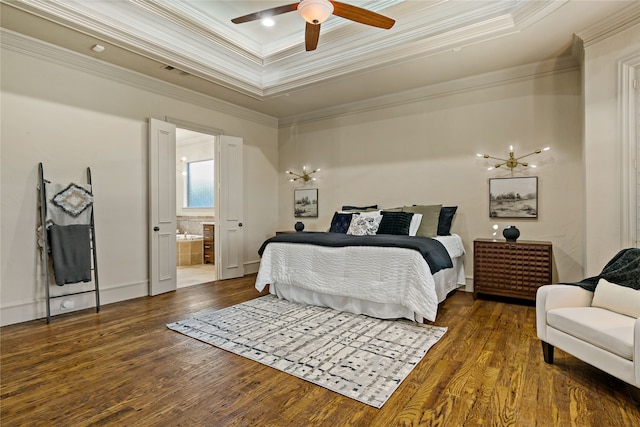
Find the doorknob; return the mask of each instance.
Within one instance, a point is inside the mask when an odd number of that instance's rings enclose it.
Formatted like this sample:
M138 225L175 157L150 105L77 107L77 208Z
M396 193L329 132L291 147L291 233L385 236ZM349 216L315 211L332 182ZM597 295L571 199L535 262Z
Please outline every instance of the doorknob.
M159 226L156 226L152 229L155 231L159 231L160 230Z

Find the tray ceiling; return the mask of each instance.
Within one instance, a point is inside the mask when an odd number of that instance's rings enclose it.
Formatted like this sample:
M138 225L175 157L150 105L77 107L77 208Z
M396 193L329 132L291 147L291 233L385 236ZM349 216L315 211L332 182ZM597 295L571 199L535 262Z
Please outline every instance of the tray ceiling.
M317 51L306 52L304 48L304 20L295 12L275 16L275 26L266 27L258 21L235 25L231 18L288 3L284 1L133 0L88 1L84 0L2 0L2 26L8 29L242 106L276 117L283 117L407 90L454 79L540 61L569 54L574 34L636 3L632 1L442 1L414 0L344 1L395 18L396 24L391 30L382 30L332 16L323 25ZM89 49L96 43L107 47L103 53L95 53Z

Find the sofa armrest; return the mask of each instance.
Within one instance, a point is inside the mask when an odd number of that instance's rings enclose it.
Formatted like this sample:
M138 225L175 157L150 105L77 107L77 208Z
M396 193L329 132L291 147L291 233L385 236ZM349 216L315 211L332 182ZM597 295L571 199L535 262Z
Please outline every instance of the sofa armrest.
M586 307L590 306L593 298L593 292L589 291L578 286L555 284L553 285L545 285L538 288L536 295L536 325L538 337L542 340L546 342L546 312L554 308L573 307Z

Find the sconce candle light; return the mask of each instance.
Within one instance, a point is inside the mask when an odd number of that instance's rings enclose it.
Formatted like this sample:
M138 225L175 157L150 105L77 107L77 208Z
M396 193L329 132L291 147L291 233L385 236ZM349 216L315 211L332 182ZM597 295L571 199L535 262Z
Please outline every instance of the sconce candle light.
M303 170L301 174L296 173L289 170L286 171L286 174L295 176L289 180L292 182L302 179L305 182L311 181L309 180L315 181L316 179L315 177L311 177L311 175L321 170L320 168L312 170L311 172L307 172L305 166L303 166Z
M499 168L505 165L513 170L515 167L520 166L526 167L530 166L534 168L537 166L520 160L524 158L536 154L540 154L541 152L550 150L550 147L546 147L541 149L537 149L533 152L519 157L515 157L514 153L513 146L509 146L509 158L505 159L494 157L487 154L476 154L477 157L482 157L488 159L498 160L501 163L496 163L495 165L488 168L489 171L495 168Z

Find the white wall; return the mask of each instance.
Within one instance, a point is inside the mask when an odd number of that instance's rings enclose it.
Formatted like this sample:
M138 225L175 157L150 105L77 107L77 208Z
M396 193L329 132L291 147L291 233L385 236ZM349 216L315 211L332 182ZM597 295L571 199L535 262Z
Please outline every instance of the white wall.
M624 159L620 127L621 121L619 107L620 94L619 63L631 55L637 55L640 50L640 25L636 25L618 34L585 46L584 55L584 88L585 110L584 152L585 174L585 233L586 237L585 260L585 268L588 276L598 274L606 263L624 246L623 242L628 240L628 236L622 236L622 179L630 179L621 173Z
M277 128L274 121L248 111L241 117L205 106L208 101L201 96L167 86L167 93L181 93L180 99L158 93L159 82L153 82L154 90L144 88L144 83L132 85L67 65L62 61L23 51L21 46L9 49L2 45L1 140L0 323L4 325L45 316L44 289L35 232L37 221L37 164L43 162L47 178L56 182L85 182L86 166L91 167L94 185L97 246L102 303L147 295L147 233L149 229L147 218L147 121L149 117L161 118L170 117L224 130L226 134L244 137L244 177L245 229L244 254L247 272L257 271L258 259L257 250L264 239L273 234L277 221ZM92 295L76 304L77 309L91 304ZM57 48L47 47L45 55L56 55ZM104 64L104 76L114 69ZM53 306L55 312L59 307L59 302ZM193 97L197 102L184 101Z
M333 212L344 204L377 204L382 207L393 207L408 204L439 204L459 206L452 230L463 238L466 249L466 269L468 277L473 274L472 242L477 237L491 237L491 224L498 224L501 228L514 223L521 231L521 239L552 241L558 277L562 281L582 279L583 233L583 193L581 87L579 70L570 71L434 98L428 100L342 116L310 123L293 125L279 131L280 187L279 228L292 229L294 222L292 193L298 184L288 182L284 173L286 169L300 170L302 166L323 169L314 185L319 189L319 219L304 219L307 230L323 230L328 229ZM511 176L504 168L488 172L477 159L475 153L486 153L499 157L507 156L509 144L514 145L516 156L526 154L538 148L551 145L551 151L530 159L532 163L540 162L540 169L516 170L515 176L539 176L539 217L535 219L490 219L488 211L488 178Z

